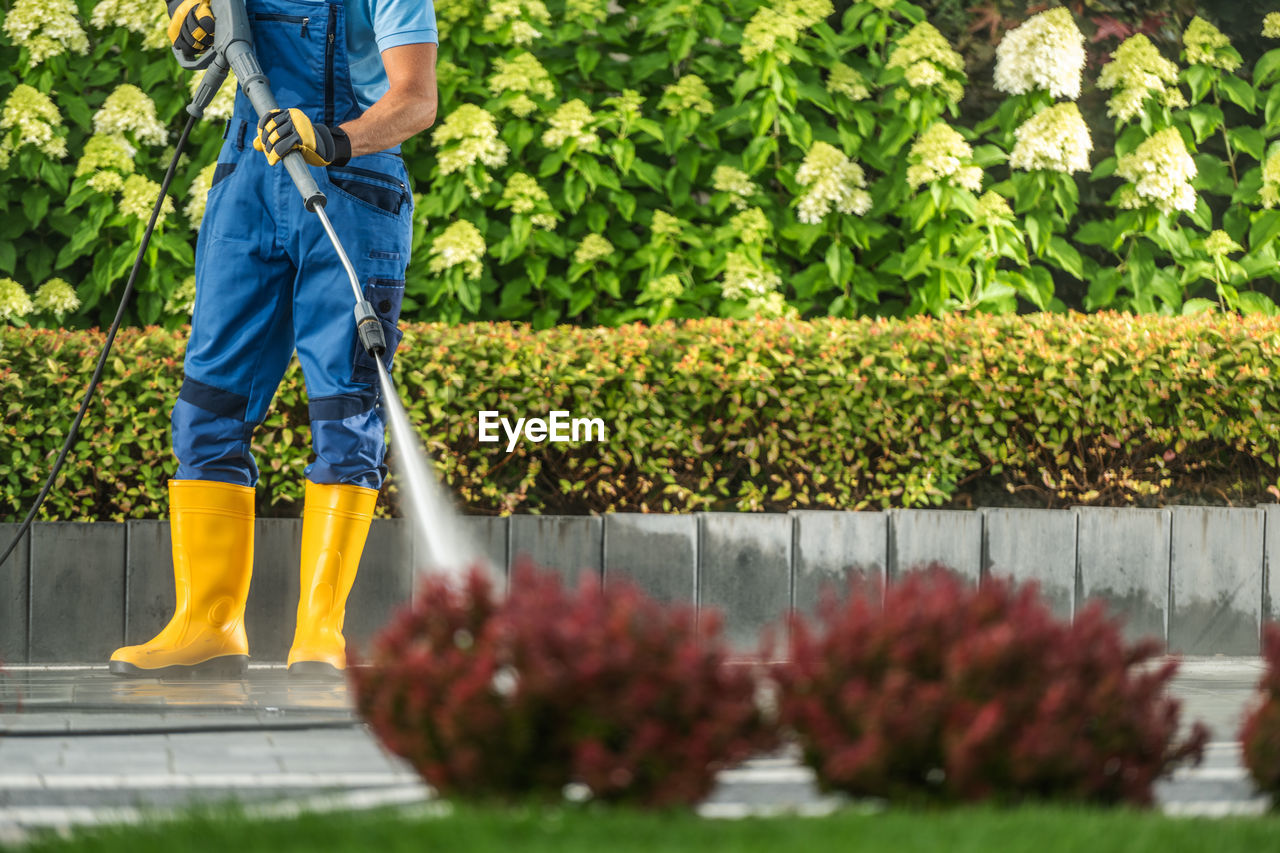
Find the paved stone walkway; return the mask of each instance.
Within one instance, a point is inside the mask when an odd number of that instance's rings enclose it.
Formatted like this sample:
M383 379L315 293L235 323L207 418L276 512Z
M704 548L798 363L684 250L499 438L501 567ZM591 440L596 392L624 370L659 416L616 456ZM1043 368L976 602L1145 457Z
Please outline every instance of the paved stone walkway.
M246 680L232 682L150 681L118 679L101 668L30 668L10 670L0 677L0 843L18 841L28 829L138 819L193 803L242 802L268 814L292 813L301 808L354 808L430 801L431 792L402 760L385 752L353 713L345 684L290 680L281 668L252 668ZM1263 668L1259 659L1202 659L1185 661L1173 690L1184 702L1184 720L1203 719L1214 731L1205 763L1159 785L1160 805L1169 813L1221 814L1261 812L1266 802L1255 795L1240 764L1236 732ZM840 799L819 795L810 772L789 755L761 758L721 774L717 788L700 809L705 816L728 817L784 811L819 814L840 806Z

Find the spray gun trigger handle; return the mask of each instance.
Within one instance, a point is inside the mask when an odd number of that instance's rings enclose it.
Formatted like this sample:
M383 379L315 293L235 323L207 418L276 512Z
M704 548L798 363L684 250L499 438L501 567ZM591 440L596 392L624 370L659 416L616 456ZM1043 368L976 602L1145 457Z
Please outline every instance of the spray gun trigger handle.
M381 357L386 351L386 340L382 325L371 304L366 300L361 299L356 305L355 312L358 336L364 349L372 356L376 358Z

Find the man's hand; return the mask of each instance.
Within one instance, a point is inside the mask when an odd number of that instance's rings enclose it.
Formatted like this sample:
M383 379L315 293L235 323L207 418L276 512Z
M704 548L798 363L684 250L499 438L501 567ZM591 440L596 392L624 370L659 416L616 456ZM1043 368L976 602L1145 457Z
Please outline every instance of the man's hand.
M169 40L190 60L211 46L213 42L215 22L209 0L172 0L169 4L170 20L167 31Z
M259 132L253 143L255 149L264 153L270 165L274 165L292 150L299 150L306 162L314 166L344 165L351 159L351 144L346 132L339 128L331 128L322 124L313 124L301 110L292 108L287 110L274 110L261 117L258 127Z

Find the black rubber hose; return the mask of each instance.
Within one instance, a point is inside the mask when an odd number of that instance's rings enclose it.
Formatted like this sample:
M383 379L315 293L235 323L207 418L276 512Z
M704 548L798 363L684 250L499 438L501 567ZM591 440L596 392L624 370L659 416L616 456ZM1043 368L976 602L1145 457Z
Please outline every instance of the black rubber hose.
M41 490L13 540L0 558L0 566L14 552L22 538L26 534L55 481L78 434L79 428L102 376L107 359L133 293L144 256L182 153L196 120L196 116L190 116L180 136L162 183L159 194L142 238L118 308L78 412L74 419L60 452Z

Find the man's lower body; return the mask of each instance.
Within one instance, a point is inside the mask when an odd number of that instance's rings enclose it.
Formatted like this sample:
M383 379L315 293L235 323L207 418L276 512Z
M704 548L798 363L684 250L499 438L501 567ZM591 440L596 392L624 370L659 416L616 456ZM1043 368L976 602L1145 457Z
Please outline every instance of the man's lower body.
M295 349L306 381L314 460L307 466L297 623L288 662L292 673L336 673L345 668L344 614L384 474L384 423L378 409L377 365L356 339L351 288L343 267L315 215L305 210L286 173L243 144L245 119L232 117L197 245L197 294L182 389L172 414L174 449L180 464L170 489L176 608L170 623L150 642L116 650L109 668L120 675L167 675L206 671L218 674L242 672L250 652L243 620L252 572L255 485L259 472L251 450L252 432L262 421ZM357 158L344 168L313 169L339 235L361 279L364 293L383 321L388 344L387 367L400 336L396 328L411 243L412 205L403 164L397 155L384 153Z

